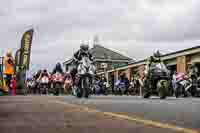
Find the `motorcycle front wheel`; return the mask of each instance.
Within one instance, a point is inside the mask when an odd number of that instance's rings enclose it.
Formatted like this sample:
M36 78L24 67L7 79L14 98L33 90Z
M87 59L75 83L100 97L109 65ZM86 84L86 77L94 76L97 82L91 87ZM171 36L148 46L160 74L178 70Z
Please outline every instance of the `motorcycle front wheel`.
M89 77L85 77L82 81L82 86L83 96L86 98L90 97L89 96L90 82L90 78Z
M168 95L168 86L169 86L167 81L165 80L160 80L157 85L158 91L158 92L160 99L166 99L166 98Z
M144 91L143 98L147 99L150 98L151 94L150 83L148 80L145 80L144 83Z

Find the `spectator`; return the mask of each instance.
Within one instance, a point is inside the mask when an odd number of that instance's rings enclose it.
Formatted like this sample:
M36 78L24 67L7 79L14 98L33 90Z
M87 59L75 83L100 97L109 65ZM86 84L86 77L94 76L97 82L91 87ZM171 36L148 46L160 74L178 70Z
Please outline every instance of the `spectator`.
M12 51L10 50L9 49L6 53L6 56L5 54L3 62L4 67L3 71L4 69L3 73L6 77L5 78L6 85L8 89L9 94L11 94L10 86L11 84L12 76L14 73L14 59L12 55Z
M172 76L172 85L174 90L175 90L176 84L176 76L177 74L175 70Z
M102 86L101 87L101 94L105 95L106 94L107 84L107 80L105 76L104 75L101 79Z
M114 85L115 87L115 82L114 75L112 75L111 84L112 90L112 94L116 93L115 92Z
M11 81L11 95L14 96L16 95L16 77L14 75Z

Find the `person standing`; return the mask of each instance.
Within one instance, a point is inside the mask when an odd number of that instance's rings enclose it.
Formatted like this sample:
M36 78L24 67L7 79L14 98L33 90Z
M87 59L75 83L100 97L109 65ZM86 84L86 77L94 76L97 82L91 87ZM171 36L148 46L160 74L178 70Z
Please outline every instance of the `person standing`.
M9 94L11 94L11 90L10 86L11 84L12 76L14 73L14 59L12 55L12 51L10 50L9 49L6 53L6 55L4 57L3 64L4 66L3 73L5 76L5 82L8 89Z
M14 96L16 95L16 77L14 75L11 81L11 95Z
M106 95L107 89L107 80L105 76L104 75L101 79L102 86L101 87L101 94Z
M172 76L172 83L173 89L175 92L176 86L176 76L177 74L175 70Z

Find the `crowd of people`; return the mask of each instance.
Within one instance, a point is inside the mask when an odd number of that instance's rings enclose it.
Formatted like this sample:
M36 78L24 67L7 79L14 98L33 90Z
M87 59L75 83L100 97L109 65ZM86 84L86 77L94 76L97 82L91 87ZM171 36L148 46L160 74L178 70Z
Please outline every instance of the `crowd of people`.
M121 73L118 79L111 79L111 81L108 81L105 76L99 77L95 72L91 84L91 93L97 95L105 95L109 94L120 95L141 95L147 94L143 97L148 97L153 94L156 89L160 96L159 88L167 87L169 91L168 95L174 95L178 96L177 90L182 88L184 96L186 91L190 92L192 96L196 96L199 88L200 88L200 73L195 65L192 65L189 70L188 73L184 74L177 73L176 71L170 72L169 70L162 61L160 52L157 50L153 55L148 58L145 67L144 73L144 77L142 77L137 73L131 78L129 80L125 73ZM50 72L46 69L40 70L25 81L20 79L27 76L24 76L25 72L21 72L15 76L14 70L15 62L12 56L12 51L8 50L4 58L4 66L3 73L5 77L3 81L3 91L8 93L10 95L16 95L16 88L29 88L26 92L37 94L35 93L41 94L43 93L48 94L50 89L51 90L57 87L60 88L62 93L66 93L68 94L73 93L73 88L80 88L81 84L80 82L81 78L80 76L82 72L87 70L84 67L79 65L85 55L87 55L88 59L92 62L89 67L88 71L95 71L93 63L94 57L89 51L89 45L83 43L80 46L80 50L75 53L73 57L74 64L73 65L74 67L66 72L63 71L61 63L57 63L54 69ZM20 71L27 71L20 67ZM26 84L26 87L19 85ZM162 94L163 98L167 97ZM184 83L181 81L185 81ZM61 92L57 92L58 94Z

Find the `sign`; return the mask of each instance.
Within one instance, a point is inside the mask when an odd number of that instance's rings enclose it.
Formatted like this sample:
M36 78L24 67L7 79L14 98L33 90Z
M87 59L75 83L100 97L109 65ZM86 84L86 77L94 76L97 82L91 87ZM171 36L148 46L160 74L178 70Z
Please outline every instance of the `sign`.
M106 69L108 67L107 63L101 63L101 68Z
M27 69L25 70L29 70L30 60L31 51L32 39L34 30L32 29L31 29L26 32L24 34L21 41L20 57L20 63L19 61L20 66L23 66Z
M112 64L112 66L114 69L126 66L128 65L125 63L114 63L116 64Z

